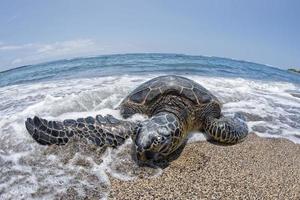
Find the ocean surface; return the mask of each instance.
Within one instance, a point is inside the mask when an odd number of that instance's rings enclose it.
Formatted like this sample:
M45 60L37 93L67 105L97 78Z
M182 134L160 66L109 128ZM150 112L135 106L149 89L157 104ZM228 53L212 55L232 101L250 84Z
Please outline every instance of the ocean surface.
M114 109L127 94L140 84L156 76L170 74L182 75L199 83L205 87L218 97L223 104L223 111L225 115L237 112L243 113L246 117L249 128L259 136L264 137L286 138L300 145L300 75L288 71L260 64L223 58L172 54L125 54L63 60L21 67L0 73L0 199L50 199L61 198L72 195L78 198L88 195L98 198L106 198L109 193L110 183L110 177L126 180L134 179L139 176L153 177L162 174L162 169L138 167L132 159L131 154L131 140L117 149L101 149L90 146L81 141L71 143L62 147L55 146L47 147L38 145L25 130L24 122L26 118L36 115L49 119L62 120L66 118L74 118L104 114L111 114L121 119L119 112ZM204 140L202 133L194 133L189 142ZM143 116L134 116L131 120L146 118Z

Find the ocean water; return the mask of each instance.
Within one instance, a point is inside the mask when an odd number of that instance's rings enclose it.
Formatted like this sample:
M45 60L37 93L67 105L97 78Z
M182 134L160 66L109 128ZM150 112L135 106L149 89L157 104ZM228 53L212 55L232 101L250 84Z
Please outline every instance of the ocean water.
M53 146L49 147L38 145L25 130L24 122L26 118L36 115L49 119L62 120L66 118L74 118L104 114L111 114L118 118L122 118L118 111L114 110L125 96L138 85L159 75L174 74L185 76L199 83L208 89L223 102L223 112L229 115L235 112L241 112L246 116L249 129L262 137L286 138L300 145L300 76L294 73L264 65L222 58L171 54L127 54L72 59L27 66L0 73L0 199L51 199L69 197L83 198L87 195L96 198L106 198L110 188L110 177L127 180L143 176L151 178L161 174L163 169L157 168L138 167L133 160L131 154L131 139L117 149L103 149L88 145L83 141L74 141L65 146ZM190 142L204 140L202 133L195 133L190 137ZM142 119L146 117L138 115L129 120Z

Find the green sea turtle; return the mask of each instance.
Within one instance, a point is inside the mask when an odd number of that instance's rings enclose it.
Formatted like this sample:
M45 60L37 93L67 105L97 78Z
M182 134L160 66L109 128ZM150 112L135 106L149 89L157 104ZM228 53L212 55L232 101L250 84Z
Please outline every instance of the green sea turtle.
M54 121L49 121L35 116L33 119L28 118L25 123L27 130L38 143L45 145L63 145L67 143L71 137L76 136L83 138L99 146L107 146L116 147L122 144L127 138L132 137L138 161L160 160L172 153L182 145L191 131L198 130L206 133L211 139L222 143L233 144L243 140L248 135L248 128L242 115L236 114L232 117L226 117L221 114L221 104L219 100L206 89L199 84L189 79L179 76L170 75L154 78L144 83L131 92L122 102L118 108L125 120L117 119L111 115L81 118L76 120L68 119L62 122ZM132 122L125 119L137 113L147 115L149 118L143 121Z

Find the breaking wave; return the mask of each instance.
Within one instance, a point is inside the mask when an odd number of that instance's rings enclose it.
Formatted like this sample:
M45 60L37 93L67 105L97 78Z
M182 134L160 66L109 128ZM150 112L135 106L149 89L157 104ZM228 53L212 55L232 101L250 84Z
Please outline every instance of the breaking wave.
M134 161L131 154L132 140L128 141L118 149L103 149L87 144L83 141L73 141L64 146L54 146L46 147L37 144L25 130L24 122L26 118L36 115L49 119L62 120L68 118L75 118L89 116L112 114L117 118L121 118L120 113L115 109L126 95L138 85L158 75L167 74L180 74L197 82L204 86L219 98L223 104L223 113L228 114L235 112L241 112L246 116L250 130L262 137L276 137L286 138L296 143L300 143L300 86L297 78L293 77L292 81L278 78L268 79L240 76L216 76L194 73L187 68L184 75L175 69L171 72L157 70L149 75L148 71L136 73L106 75L88 78L84 77L46 78L41 81L31 81L27 80L9 84L2 82L0 89L0 193L1 199L48 199L69 197L82 197L86 196L106 199L110 186L109 177L125 180L129 180L139 177L154 177L162 174L162 169L156 168L138 167ZM192 142L204 140L202 133L193 133L188 141ZM142 119L146 117L136 115L131 120ZM277 73L277 69L273 71L269 74ZM224 65L223 70L229 70Z

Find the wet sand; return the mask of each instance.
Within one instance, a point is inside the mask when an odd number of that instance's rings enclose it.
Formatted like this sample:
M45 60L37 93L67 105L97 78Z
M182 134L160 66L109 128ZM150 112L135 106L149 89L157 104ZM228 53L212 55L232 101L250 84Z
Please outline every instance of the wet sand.
M221 146L212 144L205 141L189 144L184 149L180 157L163 170L163 175L153 178L140 178L130 181L123 181L111 178L111 190L108 198L111 199L300 199L300 146L284 139L273 139L261 138L252 134L242 143L231 146Z

